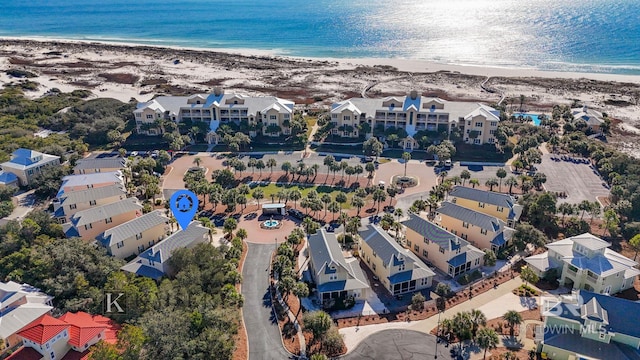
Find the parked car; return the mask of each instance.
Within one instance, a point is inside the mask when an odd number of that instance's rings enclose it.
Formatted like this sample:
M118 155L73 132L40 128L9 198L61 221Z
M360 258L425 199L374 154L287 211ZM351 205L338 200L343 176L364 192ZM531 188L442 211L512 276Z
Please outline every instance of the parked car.
M300 220L302 220L305 218L305 214L299 210L295 209L289 209L288 212L289 215Z

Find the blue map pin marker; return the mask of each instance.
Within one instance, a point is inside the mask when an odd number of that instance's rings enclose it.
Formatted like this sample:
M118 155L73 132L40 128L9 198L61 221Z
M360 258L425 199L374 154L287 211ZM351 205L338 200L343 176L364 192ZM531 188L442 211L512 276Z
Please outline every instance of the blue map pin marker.
M193 219L198 209L198 197L193 192L186 190L178 190L170 197L170 208L173 214L182 230L186 229Z

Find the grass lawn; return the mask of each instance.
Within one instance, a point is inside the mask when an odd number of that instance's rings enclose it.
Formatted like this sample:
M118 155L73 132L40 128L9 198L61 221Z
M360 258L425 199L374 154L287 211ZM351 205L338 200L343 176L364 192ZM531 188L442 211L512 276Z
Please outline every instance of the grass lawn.
M457 161L465 161L488 162L505 162L513 156L512 152L498 153L493 145L489 146L484 145L480 146L468 144L456 144L456 153L452 160Z
M307 138L309 138L311 134L313 126L315 126L317 122L317 117L305 117L305 119L307 123Z
M304 199L311 190L315 190L320 197L324 194L329 194L334 201L337 194L342 191L340 188L323 185L297 186L299 185L277 185L273 183L266 185L254 185L251 189L259 188L264 191L264 199L261 201L271 201L271 196L274 195L274 201L277 200L276 196L277 192L283 189L294 190L300 190ZM355 191L350 190L343 191L347 196L347 202L341 205L341 209L351 209L352 207L350 203ZM246 196L249 200L253 199L250 193Z

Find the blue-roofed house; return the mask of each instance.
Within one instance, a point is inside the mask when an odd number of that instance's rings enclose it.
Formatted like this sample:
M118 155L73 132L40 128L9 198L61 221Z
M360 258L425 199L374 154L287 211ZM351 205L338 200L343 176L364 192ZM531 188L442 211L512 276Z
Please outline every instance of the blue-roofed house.
M401 223L404 227L407 247L414 253L422 259L452 277L456 277L467 272L474 270L483 265L484 257L484 252L472 245L467 241L441 227L434 223L415 214L410 213L409 218Z
M158 280L166 274L171 274L171 269L168 262L175 250L182 248L191 248L201 243L210 242L209 229L203 226L197 221L193 221L186 229L180 230L141 253L133 260L121 268L122 270Z
M623 299L581 290L575 291L570 295L561 297L559 301L547 301L541 310L545 319L544 324L536 329L536 340L539 352L543 353L543 358L563 360L592 359L640 360L640 328L637 323L640 318L640 303Z
M18 177L14 174L9 172L0 171L0 185L19 187L20 185Z
M37 151L21 148L13 152L10 160L1 164L0 165L2 172L6 174L10 173L17 177L19 186L28 186L36 175L37 176L41 172L44 167L60 165L60 158L61 157L42 153ZM4 175L0 180L7 181L15 183L15 178L10 175Z
M494 216L506 222L507 226L514 228L522 213L522 206L516 203L516 201L512 196L505 194L462 186L455 186L449 194L447 200L448 201L463 207L483 213L487 215Z
M178 123L185 121L204 122L209 123L209 132L206 136L208 143L217 143L221 138L215 133L219 125L231 122L237 123L244 121L250 124L262 124L262 133L266 136L278 136L282 134L287 135L291 133L291 122L293 118L294 102L271 96L259 96L253 97L231 93L226 93L218 88L212 94L196 94L189 96L161 96L144 103L139 103L133 113L136 121L137 133L153 136L162 134L163 130L158 120L166 120ZM257 130L250 130L249 135L253 137L257 135Z
M542 254L534 255L524 259L530 268L540 276L544 275L554 268L561 284L574 289L581 289L604 294L614 294L633 287L635 280L640 273L636 267L637 263L610 249L611 244L589 233L580 235L557 241L546 245L548 251Z
M340 298L352 297L356 300L361 300L367 297L370 288L366 278L356 258L345 259L334 233L327 233L324 229L320 229L319 231L309 237L308 243L309 265L309 271L313 279L317 286L318 297L324 304L330 307L330 302L335 299Z
M435 274L428 266L410 251L404 248L399 244L383 229L376 225L369 224L366 229L360 232L359 251L360 258L379 279L380 281L391 294L397 295L416 291L431 287L433 278Z
M504 221L494 216L488 215L450 202L444 201L436 211L434 222L454 234L469 242L473 245L482 250L487 249L497 252L508 246L515 230L507 226Z

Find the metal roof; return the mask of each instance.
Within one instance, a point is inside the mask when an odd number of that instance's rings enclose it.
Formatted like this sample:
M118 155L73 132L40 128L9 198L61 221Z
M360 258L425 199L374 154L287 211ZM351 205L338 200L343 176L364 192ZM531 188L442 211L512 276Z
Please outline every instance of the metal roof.
M119 157L113 157L97 158L86 158L78 160L74 168L74 172L78 170L87 169L118 169L126 167L126 159Z
M472 210L450 202L446 201L435 211L439 214L443 214L492 232L499 232L505 224L501 220L496 217Z
M180 230L148 249L139 255L140 258L148 259L159 263L163 263L170 258L173 252L177 249L191 246L194 242L205 237L209 233L209 229L201 225L200 221L192 221L185 230Z
M122 196L126 196L126 192L120 184L112 184L114 185L105 186L83 190L64 193L59 198L61 204L66 205L72 204L87 203L93 200L102 199L121 195Z
M452 197L457 197L494 205L510 209L515 205L515 200L510 195L504 194L462 186L455 186L449 194Z
M119 242L129 238L160 225L168 224L170 219L163 215L162 210L156 210L114 227L107 230L98 236L97 239L104 247L111 247Z
M402 222L403 225L428 239L446 250L451 251L467 246L470 243L455 235L434 223L431 222L413 213L409 213L409 219Z
M120 201L100 206L77 212L72 216L71 221L75 227L77 227L103 220L125 213L133 211L141 211L143 207L136 198L128 198Z

